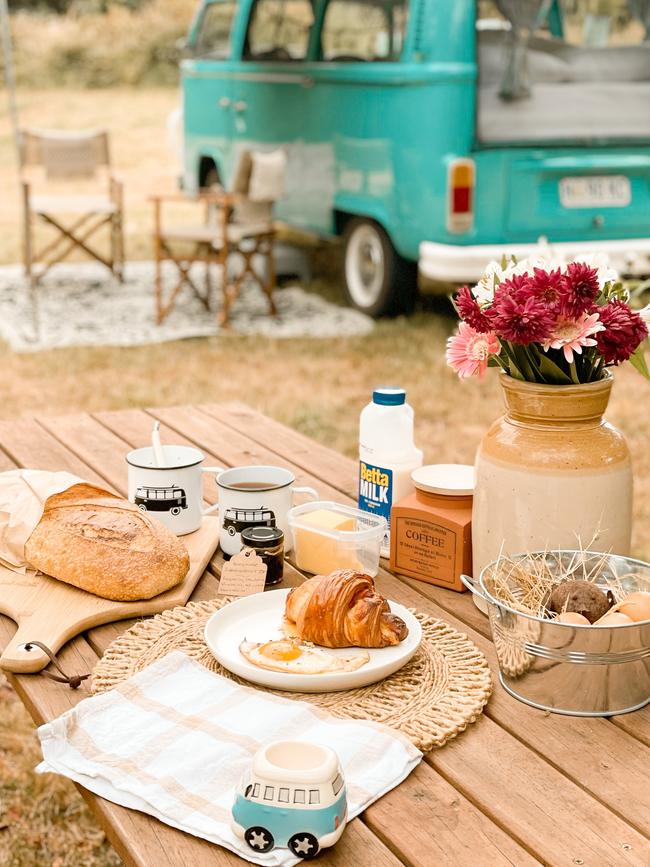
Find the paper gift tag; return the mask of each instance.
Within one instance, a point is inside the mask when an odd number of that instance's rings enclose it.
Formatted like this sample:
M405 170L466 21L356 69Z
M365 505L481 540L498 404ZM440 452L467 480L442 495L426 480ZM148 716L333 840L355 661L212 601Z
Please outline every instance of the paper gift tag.
M218 591L219 595L227 595L239 597L255 594L264 590L267 570L267 566L253 549L247 548L235 556L223 565Z

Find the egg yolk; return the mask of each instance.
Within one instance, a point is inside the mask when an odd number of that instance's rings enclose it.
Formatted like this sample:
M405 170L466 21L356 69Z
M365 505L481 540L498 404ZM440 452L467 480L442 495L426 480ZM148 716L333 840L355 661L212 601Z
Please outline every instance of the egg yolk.
M302 651L294 642L288 641L278 641L274 642L268 642L260 647L260 653L270 659L284 661L289 661L297 658L302 655Z

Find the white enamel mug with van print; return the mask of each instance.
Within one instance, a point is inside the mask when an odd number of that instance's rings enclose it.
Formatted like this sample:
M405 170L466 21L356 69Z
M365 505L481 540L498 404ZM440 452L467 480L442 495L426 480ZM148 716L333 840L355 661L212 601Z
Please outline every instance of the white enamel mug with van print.
M202 517L217 510L217 505L203 509L202 472L220 472L219 467L201 467L205 455L197 448L186 446L164 445L165 467L156 467L153 448L145 447L131 451L126 458L128 465L128 499L167 527L177 535L185 535L200 529Z
M216 479L219 495L220 543L223 552L231 556L240 552L242 546L240 533L243 529L253 526L278 526L285 535L285 552L291 550L292 542L286 514L294 504L294 494L303 493L315 500L319 499L319 493L313 488L295 486L295 477L291 471L280 467L268 466L248 466L222 470L218 472Z

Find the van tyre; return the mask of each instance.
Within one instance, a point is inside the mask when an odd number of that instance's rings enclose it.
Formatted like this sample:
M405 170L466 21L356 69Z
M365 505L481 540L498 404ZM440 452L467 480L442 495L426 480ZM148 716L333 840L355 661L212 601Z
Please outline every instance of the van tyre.
M145 512L147 511L147 507L145 503L142 503L138 505L138 507L141 511Z
M305 860L310 860L316 857L319 851L319 846L318 839L313 835L307 832L294 834L288 841L288 848L295 856Z
M343 236L344 246L343 279L347 300L351 306L373 317L412 312L417 296L417 265L400 257L385 230L377 222L363 218L354 218L347 225Z
M274 838L268 830L258 826L254 826L245 830L244 837L246 842L253 851L260 853L265 853L270 851L274 846Z

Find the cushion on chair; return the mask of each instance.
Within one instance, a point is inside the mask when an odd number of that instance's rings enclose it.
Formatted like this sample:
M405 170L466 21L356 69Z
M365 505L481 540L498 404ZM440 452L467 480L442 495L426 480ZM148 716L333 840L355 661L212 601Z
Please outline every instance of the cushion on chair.
M67 213L101 213L109 214L117 212L117 206L109 198L102 196L70 196L45 195L30 197L30 210L36 214Z
M251 202L274 202L282 198L284 194L285 173L287 162L285 150L279 149L270 153L256 152L251 152L252 166L248 191L248 197Z
M220 248L223 243L222 227L218 225L201 225L199 226L171 226L162 230L161 235L161 240L194 243L209 243L215 248ZM273 224L269 221L256 221L258 222L234 223L229 224L227 232L229 243L236 244L246 238L251 238L257 235L273 232Z

